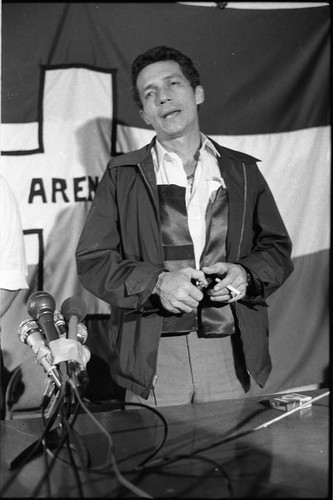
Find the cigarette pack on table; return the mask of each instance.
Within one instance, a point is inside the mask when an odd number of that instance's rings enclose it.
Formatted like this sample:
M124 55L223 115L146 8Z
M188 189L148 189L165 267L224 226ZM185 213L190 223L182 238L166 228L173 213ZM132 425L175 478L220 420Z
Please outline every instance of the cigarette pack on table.
M307 402L309 402L302 408L307 408L312 405L311 400L311 396L306 396L301 394L295 393L288 393L290 394L285 394L275 397L270 400L270 407L276 409L283 411L289 411Z

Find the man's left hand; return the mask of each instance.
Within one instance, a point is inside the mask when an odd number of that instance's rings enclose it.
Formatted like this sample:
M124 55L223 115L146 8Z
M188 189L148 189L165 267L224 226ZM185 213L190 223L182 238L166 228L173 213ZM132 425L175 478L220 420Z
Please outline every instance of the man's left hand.
M215 280L215 284L207 292L207 293L212 301L230 303L241 299L246 295L247 278L245 269L239 265L230 263L220 262L210 266L206 266L201 269L207 276L211 276Z

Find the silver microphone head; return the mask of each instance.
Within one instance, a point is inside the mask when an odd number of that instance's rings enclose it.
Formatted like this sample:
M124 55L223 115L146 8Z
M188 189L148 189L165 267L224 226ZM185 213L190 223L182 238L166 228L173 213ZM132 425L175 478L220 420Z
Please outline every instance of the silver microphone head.
M54 323L58 331L59 335L59 337L66 337L67 335L67 328L64 316L63 315L59 310L55 310L53 315L54 321Z
M86 326L81 322L79 322L78 325L77 336L77 340L82 344L84 344L86 342L88 335L88 331Z
M36 321L32 319L26 319L21 322L18 329L18 334L19 338L23 343L27 343L27 339L29 335L35 332L39 332L42 335L40 331L39 327Z

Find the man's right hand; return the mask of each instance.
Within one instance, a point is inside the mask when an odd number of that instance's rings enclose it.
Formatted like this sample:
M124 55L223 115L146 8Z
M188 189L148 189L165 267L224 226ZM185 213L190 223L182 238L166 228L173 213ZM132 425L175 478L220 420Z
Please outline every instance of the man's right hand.
M178 271L166 272L162 272L159 277L153 292L159 295L163 307L171 313L190 312L196 308L203 297L203 293L191 282L192 280L196 281L205 282L205 276L202 271L188 267Z

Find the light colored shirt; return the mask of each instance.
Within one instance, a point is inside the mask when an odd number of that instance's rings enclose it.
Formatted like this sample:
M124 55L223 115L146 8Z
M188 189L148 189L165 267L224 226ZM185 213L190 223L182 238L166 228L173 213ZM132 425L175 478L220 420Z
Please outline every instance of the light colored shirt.
M157 139L152 153L157 184L174 184L186 188L186 205L187 209L189 230L193 241L196 267L198 270L200 267L200 259L206 240L206 230L205 215L207 206L210 199L214 199L216 192L221 185L225 188L225 184L220 172L217 159L220 155L210 140L203 134L201 134L201 141L202 145L200 149L192 189L188 182L186 174L181 158L175 153L167 151Z
M27 279L27 271L26 258L20 214L17 201L9 185L4 177L0 176L0 288L8 290L16 290L28 288Z

